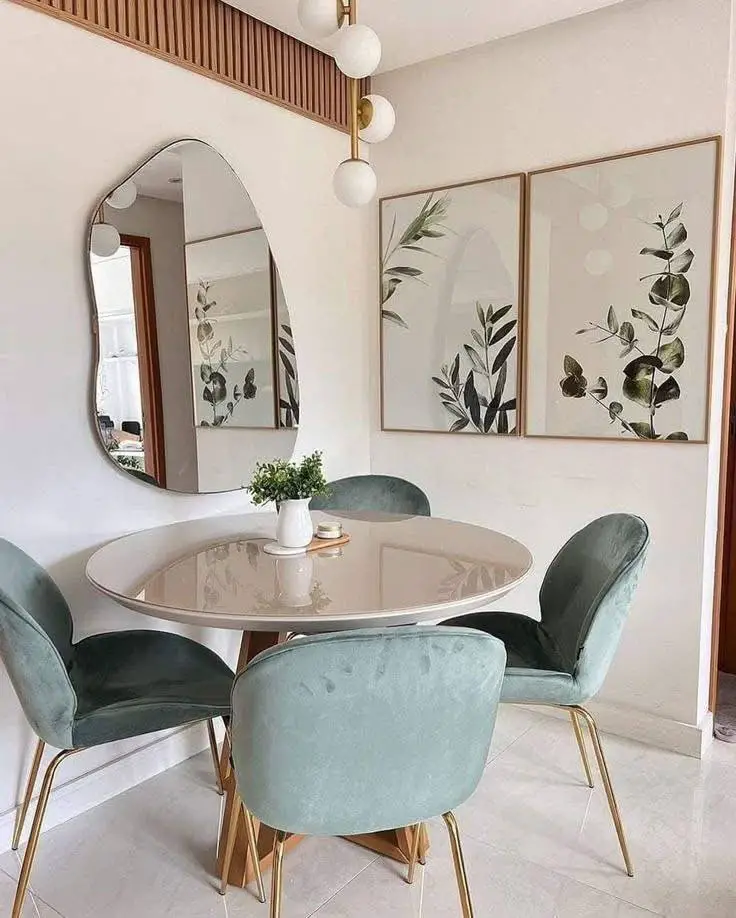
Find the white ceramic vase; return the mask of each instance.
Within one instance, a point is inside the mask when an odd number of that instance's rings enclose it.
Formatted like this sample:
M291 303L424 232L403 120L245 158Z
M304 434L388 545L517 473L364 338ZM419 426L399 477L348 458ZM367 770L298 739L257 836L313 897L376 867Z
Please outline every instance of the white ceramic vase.
M278 546L289 549L297 549L304 548L311 542L313 535L313 525L309 510L310 497L305 499L287 500L280 502L276 533Z

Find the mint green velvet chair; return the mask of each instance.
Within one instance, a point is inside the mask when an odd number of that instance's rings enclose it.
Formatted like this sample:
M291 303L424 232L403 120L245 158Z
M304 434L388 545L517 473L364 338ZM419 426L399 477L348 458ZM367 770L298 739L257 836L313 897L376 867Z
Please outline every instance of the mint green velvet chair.
M361 475L336 480L328 484L329 491L327 495L312 498L309 509L318 510L371 511L408 514L418 516L431 516L428 497L417 485L397 477L382 475Z
M46 770L17 887L12 918L20 917L49 796L58 766L72 754L93 746L206 720L220 793L222 786L213 722L216 717L229 718L233 672L216 654L201 644L176 634L152 631L129 631L95 635L74 643L72 617L65 599L48 573L24 552L11 543L0 538L0 653L21 705L38 740L24 797L18 812L12 846L17 850L46 744L61 750L51 761Z
M595 520L574 535L557 554L546 573L539 593L540 621L524 615L492 611L466 614L443 623L451 626L476 628L503 641L509 657L501 694L501 702L551 706L568 709L579 747L588 784L592 789L593 781L582 725L587 725L628 874L633 877L633 868L596 721L584 706L600 690L615 654L645 560L649 542L648 528L641 518L627 514L612 514Z
M473 630L430 627L401 627L310 636L274 647L257 656L237 678L233 689L232 752L239 795L258 819L275 829L271 908L271 918L280 917L282 862L286 835L351 836L414 825L408 882L413 880L423 822L442 813L449 831L464 918L473 916L457 826L452 811L473 793L484 770L492 736L506 658L501 642ZM227 878L235 837L234 831L227 842L222 877Z

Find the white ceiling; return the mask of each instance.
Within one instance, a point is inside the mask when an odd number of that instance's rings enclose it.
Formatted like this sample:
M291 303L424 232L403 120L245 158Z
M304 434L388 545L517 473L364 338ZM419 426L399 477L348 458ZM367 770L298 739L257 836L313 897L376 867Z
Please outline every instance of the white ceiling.
M375 29L382 42L383 56L379 72L398 68L572 17L618 3L623 0L359 0L359 20ZM311 44L329 51L329 41L315 41L303 33L297 18L297 0L225 0L231 5L275 26L281 30Z

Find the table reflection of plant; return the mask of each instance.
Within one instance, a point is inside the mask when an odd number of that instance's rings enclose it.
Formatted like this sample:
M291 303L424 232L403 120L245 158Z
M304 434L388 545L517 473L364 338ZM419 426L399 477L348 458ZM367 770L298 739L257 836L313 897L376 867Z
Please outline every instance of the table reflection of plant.
M215 546L205 551L204 556L206 572L203 588L204 608L209 611L220 603L223 593L227 593L237 597L244 586L232 572L229 561L233 547L238 554L245 551L251 567L256 568L259 550L257 545L249 541L239 541Z
M332 604L332 599L327 595L320 581L315 581L309 593L309 603L299 607L301 611L310 612L318 614L324 611ZM255 611L267 613L277 613L282 611L284 607L284 601L277 596L269 598L262 592L255 593Z
M454 572L443 579L439 586L438 593L443 600L449 600L460 599L486 592L491 592L507 581L509 572L507 568L494 565L490 565L486 562L462 562L451 559L447 559Z

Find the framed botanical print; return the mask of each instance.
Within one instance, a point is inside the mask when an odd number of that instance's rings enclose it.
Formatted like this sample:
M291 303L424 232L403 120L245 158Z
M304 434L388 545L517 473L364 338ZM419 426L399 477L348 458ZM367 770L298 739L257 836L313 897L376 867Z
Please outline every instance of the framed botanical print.
M706 441L708 428L710 352L720 149L719 138L711 138L532 173L529 178L527 223L526 394L525 431L527 435L657 441Z
M524 176L519 174L387 197L380 201L380 260L382 428L386 430L451 432L464 434L511 435L519 432L521 241L523 213Z

